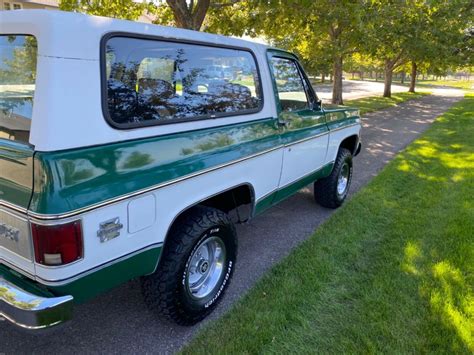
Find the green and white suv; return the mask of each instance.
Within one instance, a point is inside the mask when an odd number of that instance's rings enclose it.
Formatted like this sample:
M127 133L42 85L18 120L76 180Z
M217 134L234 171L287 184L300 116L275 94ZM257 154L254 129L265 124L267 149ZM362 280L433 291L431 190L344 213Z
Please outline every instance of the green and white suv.
M310 183L314 183L315 199L324 206L335 208L344 203L352 178L352 157L360 151L360 117L357 109L321 104L296 56L285 51L238 39L198 32L56 11L27 10L0 12L0 314L18 326L31 329L46 328L72 318L72 306L133 278L139 278L146 303L165 317L181 324L191 325L201 320L213 310L228 286L237 261L237 237L234 224L247 221Z

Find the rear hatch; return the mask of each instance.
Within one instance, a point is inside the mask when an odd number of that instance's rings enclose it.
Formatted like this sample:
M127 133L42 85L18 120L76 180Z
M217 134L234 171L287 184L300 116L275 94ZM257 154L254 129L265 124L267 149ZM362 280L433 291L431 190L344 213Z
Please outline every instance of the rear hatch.
M36 40L33 36L23 35L6 35L0 34L0 261L33 274L34 270L32 245L26 213L33 189L33 157L34 149L29 142L36 74L37 48Z

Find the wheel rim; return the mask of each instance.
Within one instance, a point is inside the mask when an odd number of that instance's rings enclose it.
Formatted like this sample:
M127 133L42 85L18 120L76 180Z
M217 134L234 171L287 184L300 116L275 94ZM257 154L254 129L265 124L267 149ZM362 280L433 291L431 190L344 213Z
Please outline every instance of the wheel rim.
M340 196L344 195L348 187L349 179L349 174L350 170L349 165L346 161L342 167L338 179L337 187L337 191Z
M226 257L226 250L223 242L220 238L212 237L205 240L198 246L190 257L186 272L186 284L189 294L196 299L203 299L213 292L218 285L222 275L224 272L224 268Z

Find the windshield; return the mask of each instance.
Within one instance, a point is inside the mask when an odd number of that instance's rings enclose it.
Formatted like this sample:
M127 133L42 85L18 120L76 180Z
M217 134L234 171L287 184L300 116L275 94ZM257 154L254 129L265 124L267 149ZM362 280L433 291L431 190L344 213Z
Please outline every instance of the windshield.
M27 35L0 35L0 139L6 139L28 143L31 123L33 100L35 88L37 53L37 42L35 37Z

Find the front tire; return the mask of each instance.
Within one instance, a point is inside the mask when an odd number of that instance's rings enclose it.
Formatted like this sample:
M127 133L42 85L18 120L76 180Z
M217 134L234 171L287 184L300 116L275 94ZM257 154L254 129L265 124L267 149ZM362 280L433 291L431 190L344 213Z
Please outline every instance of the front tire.
M219 210L213 208L197 206L175 222L166 241L165 248L157 271L153 274L141 278L142 290L146 304L153 310L157 311L167 319L182 325L192 325L200 321L212 312L222 297L229 284L235 265L237 253L237 240L234 226L226 214Z
M344 148L340 148L331 174L327 177L319 180L314 183L314 197L317 203L324 207L333 208L340 207L344 202L347 196L351 182L353 170L352 155L348 149Z

